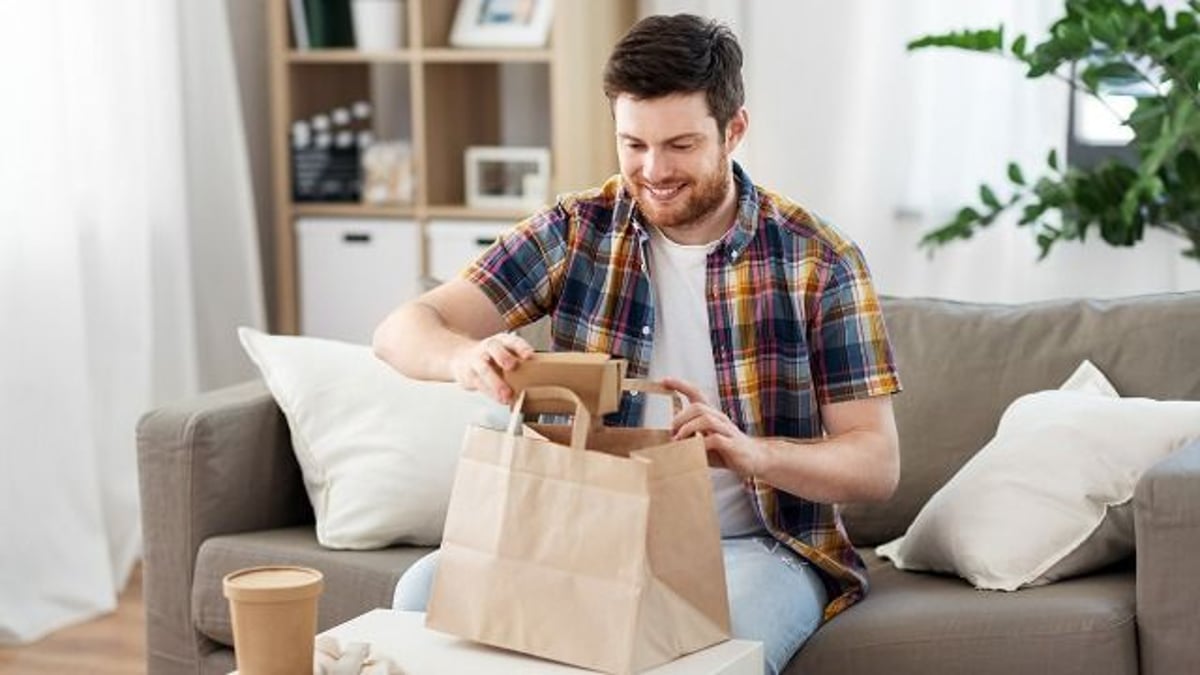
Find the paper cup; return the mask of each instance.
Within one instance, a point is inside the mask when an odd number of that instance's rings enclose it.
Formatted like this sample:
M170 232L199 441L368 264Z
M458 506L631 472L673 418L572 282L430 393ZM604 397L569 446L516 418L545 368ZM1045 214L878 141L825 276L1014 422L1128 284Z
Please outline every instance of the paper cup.
M323 575L316 569L292 566L266 566L239 570L226 575L223 580L224 595L229 601L234 638L238 675L290 675L313 672L313 663L317 602L323 587Z

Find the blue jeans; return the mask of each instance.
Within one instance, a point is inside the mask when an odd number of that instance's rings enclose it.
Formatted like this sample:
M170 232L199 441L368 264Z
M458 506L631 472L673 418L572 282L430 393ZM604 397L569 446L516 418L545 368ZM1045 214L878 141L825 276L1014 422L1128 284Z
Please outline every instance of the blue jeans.
M778 675L820 624L827 595L819 576L809 563L772 538L764 535L723 539L722 543L733 638L761 641L764 647L765 668L768 675ZM400 610L425 611L438 559L436 551L419 560L403 574L395 589L393 607Z

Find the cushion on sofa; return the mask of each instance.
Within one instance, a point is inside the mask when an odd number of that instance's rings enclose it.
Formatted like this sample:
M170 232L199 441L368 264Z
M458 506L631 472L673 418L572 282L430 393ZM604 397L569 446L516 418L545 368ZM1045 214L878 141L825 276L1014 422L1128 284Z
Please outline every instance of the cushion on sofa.
M982 589L1012 590L1093 571L1134 553L1132 500L1136 483L1145 470L1200 435L1200 402L1119 398L1096 372L1100 387L1088 383L1087 362L1062 389L1031 393L1017 399L1004 413L994 438L926 503L904 536L876 549L902 569L955 573Z
M453 383L421 382L404 377L376 358L366 346L308 337L273 336L243 327L238 336L288 420L294 448L315 515L318 540L331 548L366 549L402 542L426 546L440 542L452 480L464 433L471 422L492 409L481 395L465 391Z
M1063 300L1012 306L962 303L942 300L884 298L883 308L898 367L906 391L894 399L901 449L901 480L894 497L883 504L846 504L841 512L852 541L863 546L882 544L903 534L925 502L990 439L1005 408L1020 395L1057 387L1084 358L1095 362L1123 396L1173 400L1200 400L1200 369L1178 367L1182 363L1194 363L1196 345L1200 343L1200 293L1181 293L1111 300Z
M222 582L224 575L241 568L273 564L304 565L323 572L325 587L318 603L318 630L324 630L372 609L391 606L395 585L402 573L418 559L434 549L408 546L369 551L337 551L322 547L316 539L312 525L212 537L204 542L198 553L192 589L192 615L197 630L221 644L232 645L232 633L227 602L223 595Z
M871 591L865 601L840 614L814 634L785 673L924 675L931 673L969 673L973 675L1010 675L1014 673L1054 673L1058 675L1135 675L1138 671L1135 613L1135 576L1131 569L1119 568L1013 594L979 592L958 578L899 571L867 550L861 550L872 580Z

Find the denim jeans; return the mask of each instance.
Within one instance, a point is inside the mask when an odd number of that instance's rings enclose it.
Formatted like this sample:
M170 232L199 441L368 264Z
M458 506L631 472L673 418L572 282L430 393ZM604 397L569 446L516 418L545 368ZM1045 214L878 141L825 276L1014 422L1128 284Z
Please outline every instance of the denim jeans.
M820 624L827 595L819 576L809 563L769 536L748 536L723 539L722 543L733 638L761 641L764 647L765 669L769 675L778 675ZM395 589L393 608L422 612L426 606L438 560L436 551L419 560L403 574Z

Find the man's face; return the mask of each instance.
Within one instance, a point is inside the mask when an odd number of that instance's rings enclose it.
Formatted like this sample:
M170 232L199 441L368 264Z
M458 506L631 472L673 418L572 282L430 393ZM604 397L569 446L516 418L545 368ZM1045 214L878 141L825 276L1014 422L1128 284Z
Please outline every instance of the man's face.
M618 96L613 104L620 169L625 184L636 201L643 216L652 224L665 230L696 225L720 206L730 187L729 156L744 131L744 113L740 112L729 124L724 137L718 132L716 119L709 114L704 92L697 92L650 99L636 99L626 95Z

